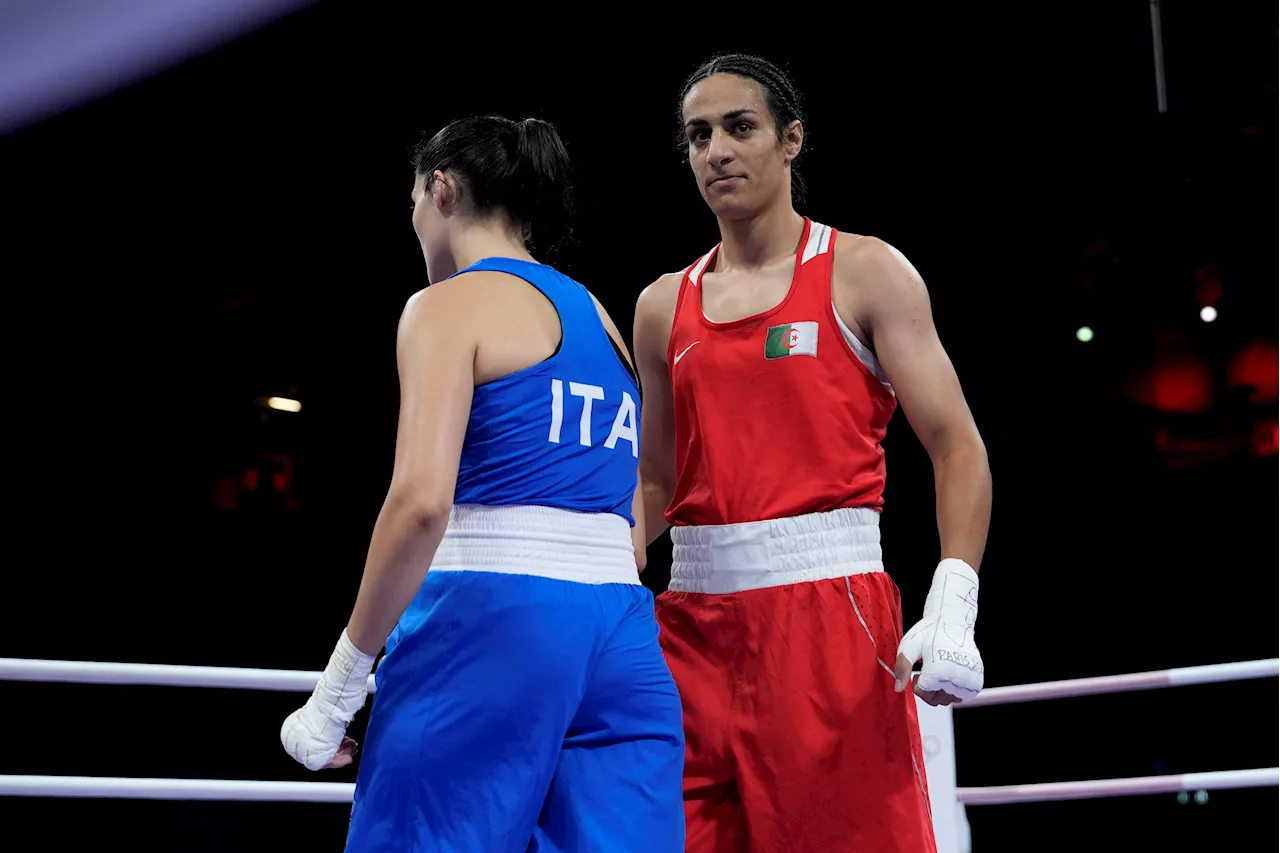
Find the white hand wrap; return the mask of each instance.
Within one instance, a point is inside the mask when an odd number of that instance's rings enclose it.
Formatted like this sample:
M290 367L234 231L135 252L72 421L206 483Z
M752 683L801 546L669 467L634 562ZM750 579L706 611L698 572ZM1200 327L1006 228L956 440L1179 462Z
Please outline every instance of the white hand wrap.
M984 667L973 635L978 608L978 574L962 560L948 558L941 561L936 570L925 604L922 619L907 631L899 646L899 654L912 663L923 660L917 687L923 692L940 690L961 700L976 698L983 685Z
M311 771L322 769L332 761L340 746L347 727L366 700L368 678L376 657L362 653L350 642L345 629L311 696L304 706L287 717L280 730L281 743L292 757Z

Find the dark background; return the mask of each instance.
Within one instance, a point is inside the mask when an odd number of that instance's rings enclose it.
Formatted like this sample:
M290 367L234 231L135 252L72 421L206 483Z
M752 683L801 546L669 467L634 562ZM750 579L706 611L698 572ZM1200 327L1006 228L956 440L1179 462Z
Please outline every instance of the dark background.
M1162 4L1169 112L1158 113L1147 3L1112 3L1108 12L902 14L805 8L689 7L664 28L626 20L595 32L501 17L505 31L436 17L376 17L351 2L326 2L125 90L0 139L9 216L10 338L19 344L8 420L26 431L12 439L5 656L320 670L351 610L372 526L390 477L396 426L395 326L405 299L428 282L409 218L409 148L419 134L466 114L536 115L557 122L578 167L578 244L559 265L592 289L628 331L636 294L659 274L684 268L718 240L716 227L672 141L682 79L715 50L752 50L788 67L807 100L808 215L846 231L875 234L907 253L931 288L935 318L989 448L996 495L977 635L992 686L1277 656L1277 55L1274 5L1211 11L1188 1ZM1276 682L1269 680L956 711L958 784L973 786L1264 767L1276 764ZM305 696L255 691L5 683L4 773L315 780L279 747L278 724ZM348 809L338 805L0 799L10 833L35 825L44 849L120 843L132 850L341 849ZM969 808L974 850L1198 849L1248 837L1275 848L1276 790L1214 791L1202 806L1171 795ZM884 551L910 623L917 617L938 555L930 462L900 414L889 429ZM644 582L664 589L670 544L654 544ZM301 399L300 414L268 411L261 400L276 393ZM1221 315L1205 324L1198 311L1211 302ZM353 768L323 778L354 781Z

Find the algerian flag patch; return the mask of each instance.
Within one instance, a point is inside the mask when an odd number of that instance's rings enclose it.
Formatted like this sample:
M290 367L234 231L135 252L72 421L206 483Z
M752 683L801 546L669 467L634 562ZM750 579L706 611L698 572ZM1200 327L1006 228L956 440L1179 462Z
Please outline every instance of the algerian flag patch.
M767 331L765 350L765 359L775 359L788 356L805 355L816 357L818 326L817 321L806 321L770 327Z

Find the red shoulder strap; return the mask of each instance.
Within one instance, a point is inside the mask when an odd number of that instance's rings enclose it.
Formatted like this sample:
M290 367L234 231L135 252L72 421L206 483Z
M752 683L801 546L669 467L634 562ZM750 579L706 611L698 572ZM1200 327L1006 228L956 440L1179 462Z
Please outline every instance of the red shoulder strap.
M805 301L815 308L824 306L831 301L831 280L836 234L835 229L817 222L812 222L800 250L799 262L797 266L797 287Z
M701 276L719 247L718 245L685 270L680 286L672 324L672 333L669 337L667 351L668 365L672 359L676 329L686 322L685 315L689 310L700 310L701 303L700 294L697 289L700 285Z

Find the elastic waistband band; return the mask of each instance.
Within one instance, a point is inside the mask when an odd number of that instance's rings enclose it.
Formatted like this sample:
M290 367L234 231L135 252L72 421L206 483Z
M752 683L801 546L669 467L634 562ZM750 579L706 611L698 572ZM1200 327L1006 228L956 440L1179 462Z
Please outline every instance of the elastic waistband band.
M630 526L624 518L611 513L583 513L542 506L488 506L462 504L453 506L446 531L430 567L430 571L482 571L535 576L592 584L614 583L640 584Z
M868 508L850 508L772 520L724 525L670 527L673 546L670 590L679 592L726 593L883 571L878 512Z

